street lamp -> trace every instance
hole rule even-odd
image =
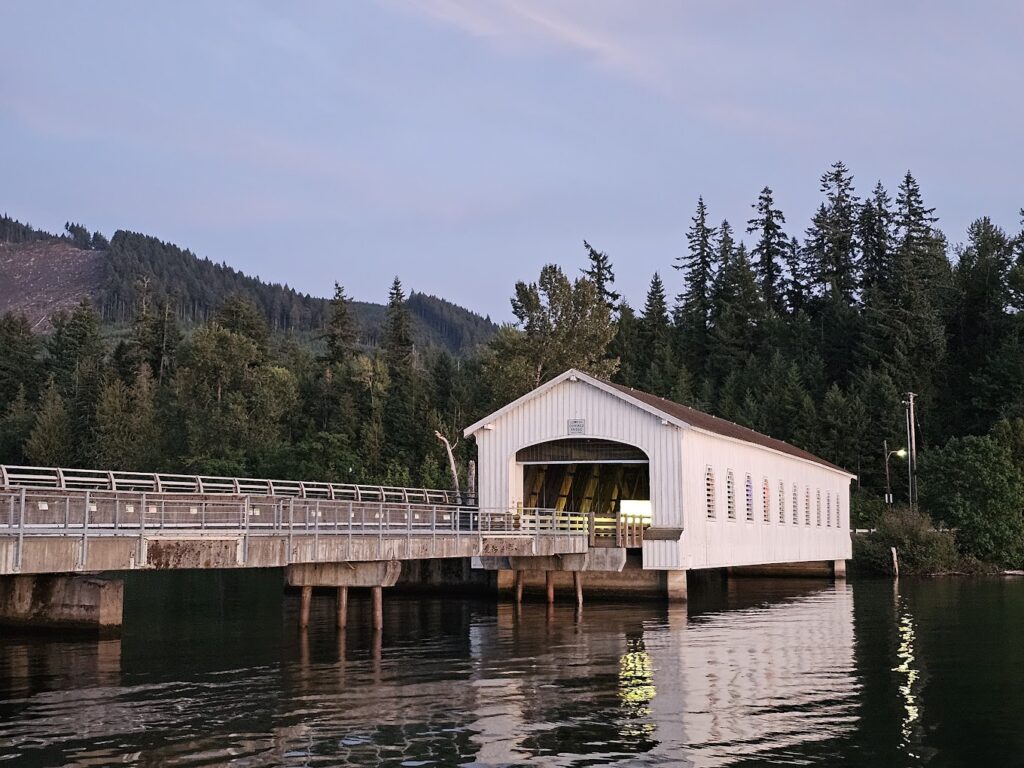
[[[885,502],[891,505],[893,502],[893,496],[891,490],[889,463],[890,457],[894,455],[904,459],[907,455],[907,450],[904,448],[889,450],[887,440],[883,439],[883,451],[885,459],[886,490],[885,497]]]

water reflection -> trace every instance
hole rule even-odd
[[[667,757],[685,755],[692,766],[728,765],[750,759],[767,760],[805,753],[813,743],[838,739],[857,726],[857,683],[854,673],[852,592],[843,585],[796,597],[771,600],[741,610],[721,611],[690,617],[680,614],[674,625],[675,631],[646,633],[644,642],[655,663],[654,683],[657,691],[653,706],[658,744],[651,755]],[[756,600],[763,585],[739,582],[736,589],[749,589],[752,593],[736,597]]]
[[[804,761],[836,749],[858,726],[859,684],[854,665],[853,593],[847,586],[734,584],[719,599],[680,610],[657,605],[588,605],[580,614],[571,606],[528,603],[520,609],[484,602],[397,598],[387,600],[384,633],[370,631],[368,605],[354,595],[348,631],[334,630],[332,598],[315,596],[310,632],[297,632],[291,602],[270,621],[268,610],[255,621],[219,603],[220,618],[202,631],[162,618],[161,635],[128,629],[122,641],[55,643],[38,639],[0,640],[0,759],[15,765],[375,765],[539,765],[646,764],[709,766]],[[907,682],[906,702],[916,702],[912,621],[895,671]]]

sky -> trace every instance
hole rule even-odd
[[[682,280],[672,269],[700,194],[713,217],[743,228],[760,188],[771,185],[792,233],[801,235],[820,200],[818,177],[837,159],[848,164],[863,195],[880,179],[893,192],[904,172],[912,169],[951,242],[960,242],[970,221],[983,214],[1016,232],[1024,199],[1023,3],[997,0],[836,1],[384,0],[280,3],[251,0],[118,2],[4,0],[0,13],[0,211],[54,232],[70,219],[110,235],[118,228],[149,233],[255,275],[317,295],[329,295],[336,279],[358,300],[383,301],[394,275],[409,289],[440,295],[498,320],[508,320],[514,281],[536,279],[542,265],[556,261],[573,274],[585,264],[583,238],[612,257],[620,290],[637,307],[655,270],[677,294]]]

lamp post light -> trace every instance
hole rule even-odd
[[[883,451],[885,459],[885,468],[886,484],[885,503],[891,505],[893,502],[893,497],[891,489],[889,462],[890,457],[894,455],[903,458],[907,456],[907,451],[903,448],[896,449],[889,451],[888,446],[887,439],[883,439]]]

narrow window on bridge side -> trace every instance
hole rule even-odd
[[[837,493],[836,500],[836,527],[841,528],[842,526],[842,521],[840,507],[840,494]]]
[[[770,523],[770,489],[768,477],[764,477],[762,485],[763,517],[763,521],[766,523]]]
[[[805,489],[804,522],[805,526],[811,526],[811,516],[810,493],[809,487],[805,487]]]
[[[822,504],[821,493],[820,489],[817,489],[816,494],[816,523],[817,527],[821,527],[822,523]]]
[[[716,518],[715,498],[715,487],[714,472],[711,466],[707,466],[705,474],[705,484],[706,510],[707,518],[713,520]]]
[[[799,521],[798,487],[794,482],[792,490],[792,525],[798,525]]]
[[[751,475],[748,472],[745,476],[745,491],[746,513],[746,518],[747,522],[754,522],[754,495]]]
[[[779,524],[785,524],[785,489],[784,482],[780,481],[778,487],[778,504]]]
[[[832,496],[830,491],[826,491],[826,527],[832,527]]]
[[[727,482],[727,518],[730,520],[736,520],[736,514],[735,485],[733,472],[730,468],[727,472],[726,484]]]

